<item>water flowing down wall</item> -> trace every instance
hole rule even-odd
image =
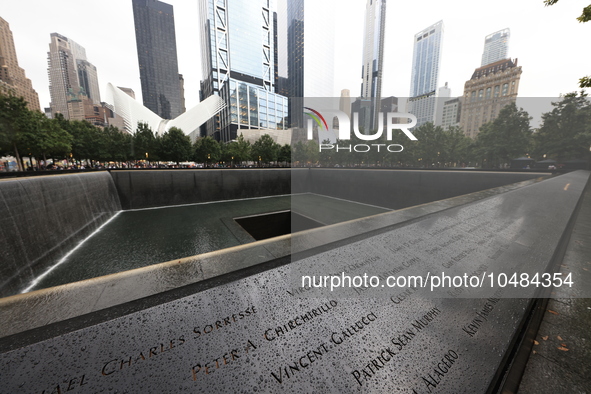
[[[0,180],[0,234],[2,246],[0,250],[0,297],[17,293],[27,288],[32,280],[47,270],[78,243],[114,215],[121,207],[113,180],[108,172],[99,172]]]
[[[306,174],[299,173],[295,170],[292,175],[292,193],[309,192],[394,209],[399,209],[463,195],[544,176],[544,174],[529,172],[501,172],[442,170],[387,170],[314,168]],[[307,179],[301,179],[304,174]]]
[[[196,170],[143,170],[115,171],[111,173],[117,188],[123,209],[139,209],[143,208],[197,203],[290,194],[290,168],[283,169],[218,169]]]

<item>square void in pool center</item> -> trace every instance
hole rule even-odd
[[[296,231],[342,222],[385,212],[389,209],[313,194],[300,194],[289,196],[281,196],[136,210],[124,211],[81,245],[36,285],[34,290],[92,278],[213,251],[289,233],[292,228]]]

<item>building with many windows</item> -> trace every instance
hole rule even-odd
[[[408,102],[408,110],[417,117],[417,127],[425,123],[435,121],[437,89],[441,59],[443,32],[443,21],[440,21],[415,34],[414,38],[413,61],[412,67],[410,96]]]
[[[339,103],[339,110],[343,112],[347,115],[348,118],[351,118],[351,105],[352,103],[350,95],[350,90],[348,89],[342,89],[340,98]]]
[[[436,104],[434,122],[435,126],[441,126],[443,117],[443,108],[445,103],[451,96],[451,90],[448,86],[447,81],[444,86],[438,88],[436,99]]]
[[[279,70],[280,76],[287,74],[290,97],[310,97],[319,98],[334,97],[334,51],[335,23],[334,18],[330,17],[338,3],[333,0],[316,1],[312,0],[281,0],[287,3],[285,13],[278,16],[280,20],[286,16],[284,24],[287,31],[287,48],[279,48],[280,65],[287,64],[287,73],[283,70]]]
[[[98,81],[98,76],[96,67],[85,59],[76,59],[76,66],[78,73],[78,78],[81,90],[92,102],[92,103],[96,105],[100,104],[100,93]]]
[[[9,24],[4,19],[0,17],[0,92],[6,94],[11,93],[18,97],[22,97],[27,101],[29,110],[40,110],[39,100],[38,95],[32,86],[31,80],[27,78],[23,69],[19,67],[12,33]]]
[[[183,79],[178,72],[178,67],[176,41],[173,6],[157,0],[132,0],[133,8],[142,93],[143,102],[146,107],[164,119],[174,119],[184,111],[184,100],[182,90]]]
[[[366,114],[360,114],[360,125],[368,132],[377,128],[377,118],[381,101],[381,90],[382,78],[384,38],[386,11],[386,0],[367,0],[366,4],[364,28],[364,38],[362,59],[362,81],[360,97],[363,99],[371,99],[371,103]]]
[[[460,126],[461,108],[461,98],[457,97],[450,100],[444,101],[443,105],[442,114],[441,126],[445,131],[451,127],[456,127]]]
[[[501,109],[508,104],[516,101],[519,86],[519,82],[522,71],[521,67],[517,65],[517,60],[505,59],[476,69],[473,74],[471,79],[465,83],[464,94],[462,100],[461,118],[460,122],[463,130],[466,135],[472,138],[476,137],[482,125],[495,119],[498,115]]]
[[[200,0],[202,65],[203,78],[201,82],[201,100],[214,95],[219,95],[227,105],[222,111],[203,126],[201,134],[211,136],[218,140],[228,141],[236,139],[241,130],[276,129],[283,130],[287,128],[286,119],[288,112],[287,98],[277,93],[277,82],[278,78],[276,66],[277,58],[276,31],[277,27],[274,3],[269,0],[248,1],[244,0]]]
[[[484,51],[482,57],[481,67],[508,58],[508,48],[510,36],[510,29],[507,28],[493,33],[485,37]]]
[[[278,22],[280,38],[283,34],[286,38],[285,44],[280,39],[279,52],[279,78],[285,77],[286,86],[284,90],[290,99],[289,116],[290,125],[295,129],[300,129],[305,126],[304,107],[326,106],[329,102],[334,109],[338,109],[340,100],[335,96],[334,87],[334,71],[335,67],[334,58],[335,18],[331,17],[337,4],[335,0],[316,1],[312,0],[279,0],[279,7]],[[298,132],[294,132],[294,141],[306,138]],[[335,100],[326,100],[326,98],[335,98]]]
[[[50,85],[51,107],[52,114],[61,113],[66,119],[81,120],[85,119],[84,107],[94,104],[100,106],[100,94],[96,67],[87,61],[85,48],[70,39],[57,33],[51,33],[50,49],[48,53],[48,72]]]

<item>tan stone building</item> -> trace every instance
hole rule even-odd
[[[504,59],[494,63],[478,68],[474,72],[471,79],[465,83],[464,94],[462,98],[461,115],[460,124],[465,134],[471,138],[475,138],[479,132],[480,127],[484,124],[493,120],[497,117],[501,109],[508,104],[516,101],[521,73],[522,73],[521,66],[517,67],[517,60]]]
[[[0,17],[0,92],[6,94],[11,93],[17,96],[22,97],[27,101],[29,110],[41,110],[37,93],[32,86],[31,80],[27,78],[23,69],[19,67],[14,43],[13,36],[8,23],[4,19]]]
[[[96,67],[87,60],[85,48],[68,38],[57,33],[51,33],[48,57],[48,65],[49,87],[51,99],[51,110],[53,114],[60,113],[67,119],[79,120],[84,106],[79,103],[79,96],[83,95],[95,105],[100,106],[100,93]],[[73,104],[68,102],[74,100]]]
[[[106,103],[95,104],[89,97],[82,93],[78,93],[77,95],[71,94],[68,95],[67,107],[70,118],[70,120],[87,121],[92,124],[99,127],[104,127],[111,125],[118,127],[122,131],[124,131],[122,120],[114,114],[112,107]]]

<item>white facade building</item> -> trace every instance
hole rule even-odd
[[[137,127],[138,123],[146,123],[157,135],[161,135],[173,127],[181,129],[185,134],[190,136],[193,143],[199,136],[199,127],[222,110],[226,105],[222,99],[216,95],[211,96],[201,102],[190,110],[183,113],[174,119],[170,120],[164,119],[144,106],[118,87],[116,87],[109,83],[107,89],[110,101],[114,103],[114,111],[118,116],[122,117],[125,130],[129,133],[134,133]]]

